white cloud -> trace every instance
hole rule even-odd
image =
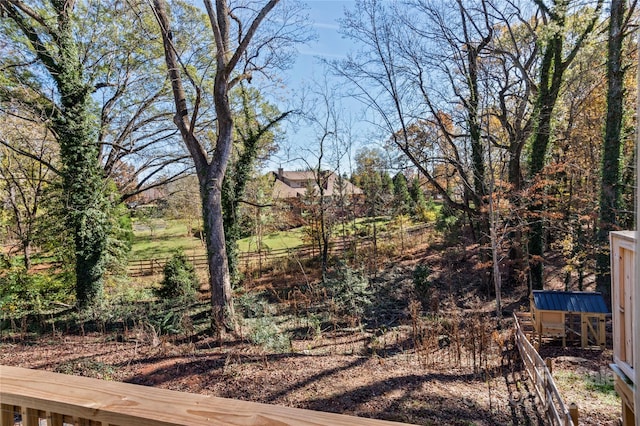
[[[339,59],[346,58],[346,55],[344,54],[335,53],[323,52],[316,50],[306,49],[300,50],[299,48],[298,53],[299,55],[306,56],[318,57],[335,59]]]
[[[334,23],[328,23],[316,22],[312,24],[313,27],[319,29],[324,29],[333,31],[337,31],[341,28],[338,24]]]

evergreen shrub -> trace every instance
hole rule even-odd
[[[373,303],[373,294],[370,288],[368,278],[361,271],[355,270],[341,263],[333,273],[325,281],[325,286],[332,300],[334,309],[336,314],[353,318],[360,322]]]
[[[413,279],[414,289],[418,295],[422,300],[428,300],[432,282],[428,279],[431,273],[431,270],[428,265],[424,264],[417,264],[413,272]]]
[[[164,270],[164,278],[159,287],[154,289],[154,294],[159,298],[168,301],[195,301],[199,284],[194,266],[183,252],[176,252],[165,265]]]

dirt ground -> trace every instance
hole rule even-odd
[[[402,347],[403,335],[377,336],[387,339],[372,352],[372,336],[360,331],[306,341],[297,341],[289,354],[267,354],[246,343],[228,342],[221,347],[207,337],[190,343],[150,342],[133,334],[124,338],[95,334],[83,336],[46,336],[37,340],[18,341],[4,340],[0,345],[0,364],[32,368],[237,399],[425,425],[541,425],[543,415],[536,405],[530,382],[513,354],[496,354],[474,369],[470,354],[464,354],[459,362],[450,347],[427,355]],[[576,402],[580,407],[580,425],[615,425],[620,414],[619,400],[584,386],[586,377],[601,377],[611,355],[609,351],[553,349],[546,354],[554,358],[554,375],[562,379],[557,383],[566,402]]]

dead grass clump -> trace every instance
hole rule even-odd
[[[503,343],[499,339],[493,338],[493,326],[488,315],[463,313],[461,311],[443,312],[436,314],[424,315],[422,311],[422,304],[416,300],[412,300],[409,305],[409,314],[411,325],[413,348],[418,360],[422,366],[432,368],[444,363],[451,366],[460,367],[469,367],[473,369],[474,374],[482,374],[492,368],[495,362],[500,359]]]

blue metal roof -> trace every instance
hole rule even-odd
[[[574,312],[603,313],[609,312],[601,293],[597,292],[571,292],[557,291],[533,290],[534,306],[539,310],[561,311]]]

